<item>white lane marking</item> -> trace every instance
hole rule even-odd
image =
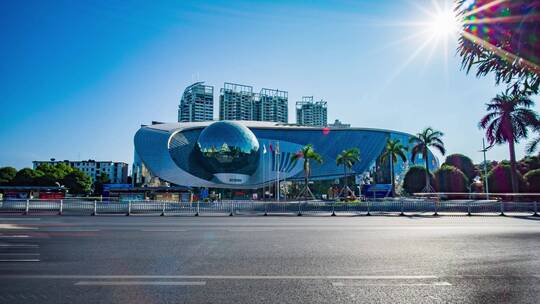
[[[38,229],[35,227],[28,227],[22,226],[15,224],[0,224],[0,229],[13,230],[23,230]]]
[[[0,238],[28,238],[31,236],[27,235],[4,235],[0,234]]]
[[[0,244],[0,247],[5,247],[22,248],[39,248],[39,245],[35,244]]]
[[[185,229],[142,229],[139,231],[148,232],[185,232],[189,230]]]
[[[311,276],[267,275],[0,275],[0,279],[79,279],[83,280],[86,279],[204,279],[227,280],[403,280],[438,279],[439,277],[432,275],[417,275],[401,276],[403,275],[387,276],[375,275],[371,276],[367,275],[359,276]]]
[[[353,282],[332,282],[331,284],[335,287],[351,287],[374,286],[396,286],[400,287],[415,286],[452,286],[452,284],[448,282],[442,281],[444,282],[419,283],[382,283],[384,282],[378,283],[363,283],[357,282],[351,281]]]
[[[0,218],[0,221],[31,221],[38,221],[42,219],[40,218],[11,218],[13,217],[9,218],[3,217],[5,218]]]
[[[369,276],[327,276],[328,279],[340,279],[361,280],[399,280],[432,279],[438,279],[438,277],[433,275],[373,275]]]
[[[102,231],[99,229],[95,229],[77,228],[42,228],[42,231],[45,232],[95,232]]]
[[[232,229],[227,229],[227,231],[232,232],[270,232],[275,230],[273,229],[267,229],[261,228],[263,229],[257,228],[251,228],[253,229],[247,228],[230,228]]]
[[[41,260],[37,259],[0,259],[0,262],[38,262]]]
[[[23,256],[36,255],[40,255],[40,253],[0,253],[0,256],[18,256],[22,255]]]
[[[73,284],[79,286],[123,286],[142,285],[146,285],[169,286],[202,286],[206,285],[206,281],[80,281]]]

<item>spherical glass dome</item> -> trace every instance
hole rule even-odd
[[[218,121],[206,127],[199,136],[196,147],[198,153],[203,166],[211,173],[233,173],[250,175],[255,172],[258,164],[259,152],[259,143],[253,132],[243,125],[233,121]]]

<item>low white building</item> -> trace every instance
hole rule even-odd
[[[97,176],[100,176],[101,173],[104,173],[108,175],[111,183],[119,184],[123,184],[127,183],[128,171],[128,164],[123,162],[104,161],[88,160],[73,161],[69,160],[64,160],[60,161],[53,159],[47,161],[33,161],[33,168],[35,169],[41,165],[44,164],[54,165],[60,163],[64,163],[72,167],[80,170],[91,177],[94,182]]]

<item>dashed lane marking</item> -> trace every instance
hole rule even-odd
[[[0,248],[39,248],[39,245],[35,244],[23,244],[13,243],[10,243],[6,244],[0,244]]]
[[[337,287],[352,287],[375,286],[395,286],[399,287],[416,286],[452,286],[452,284],[448,282],[442,281],[444,282],[439,282],[417,283],[397,283],[399,282],[393,283],[378,282],[374,283],[364,283],[353,281],[349,281],[351,282],[331,282],[332,286]]]
[[[189,230],[187,229],[142,229],[139,231],[146,232],[185,232]]]
[[[143,285],[166,286],[202,286],[206,285],[206,281],[79,281],[73,285],[80,286],[124,286]]]

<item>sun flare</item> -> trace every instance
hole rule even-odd
[[[433,35],[437,37],[442,38],[456,35],[459,31],[460,27],[459,26],[458,19],[453,10],[449,10],[441,11],[437,12],[431,16],[431,20],[427,24],[429,32]]]

